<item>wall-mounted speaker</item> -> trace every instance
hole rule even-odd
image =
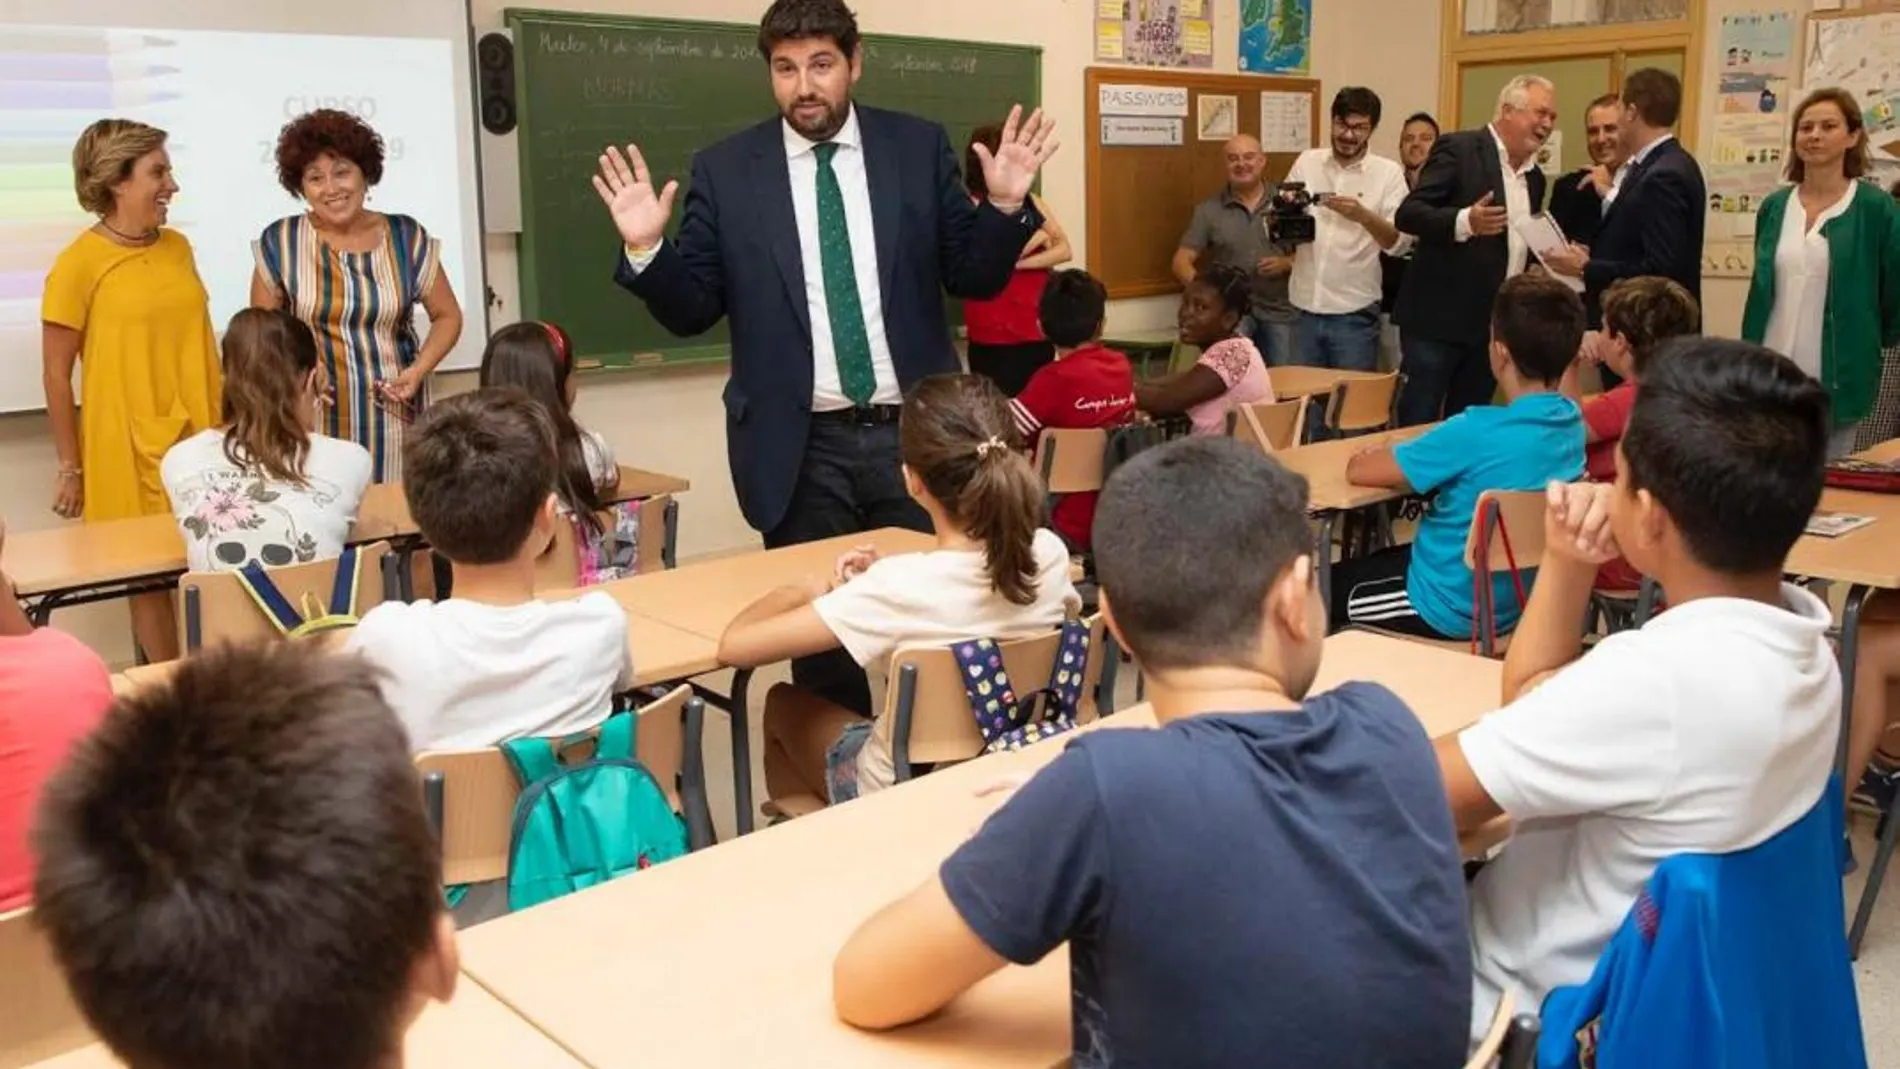
[[[491,32],[480,37],[477,43],[477,94],[483,128],[492,134],[501,135],[511,133],[516,128],[517,122],[514,46],[510,37],[502,33]]]

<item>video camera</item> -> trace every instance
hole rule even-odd
[[[1273,240],[1295,244],[1314,242],[1316,236],[1316,221],[1310,210],[1312,205],[1322,202],[1329,194],[1309,192],[1303,182],[1283,182],[1275,187],[1269,208],[1269,234]]]

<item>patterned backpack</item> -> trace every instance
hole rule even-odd
[[[1090,649],[1090,627],[1084,622],[1072,620],[1063,623],[1050,679],[1044,688],[1019,696],[1007,674],[999,646],[988,638],[958,643],[952,647],[979,732],[984,740],[983,754],[1018,749],[1075,729]]]

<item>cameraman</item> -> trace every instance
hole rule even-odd
[[[1377,369],[1383,275],[1380,252],[1402,253],[1411,240],[1398,232],[1392,219],[1408,192],[1404,169],[1394,160],[1369,154],[1369,141],[1379,122],[1382,106],[1376,92],[1360,86],[1340,89],[1332,104],[1332,146],[1302,152],[1288,173],[1286,183],[1302,183],[1314,197],[1315,240],[1297,249],[1290,281],[1290,300],[1300,314],[1295,328],[1295,362],[1314,366],[1365,371]]]
[[[1249,334],[1268,366],[1283,365],[1293,360],[1293,329],[1298,314],[1288,299],[1288,276],[1292,268],[1291,247],[1269,241],[1266,217],[1271,207],[1270,189],[1264,178],[1267,162],[1259,140],[1243,133],[1229,140],[1224,147],[1228,185],[1197,206],[1172,261],[1172,272],[1183,287],[1193,282],[1202,266],[1228,266],[1249,274],[1253,283]]]

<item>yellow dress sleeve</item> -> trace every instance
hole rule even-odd
[[[87,255],[79,242],[85,241],[83,237],[63,251],[56,260],[47,277],[42,298],[41,319],[45,322],[83,332],[88,320],[93,296],[98,280],[97,262]]]

